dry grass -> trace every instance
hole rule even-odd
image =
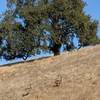
[[[78,51],[74,51],[70,53],[64,53],[59,56],[49,58],[35,61],[31,62],[22,63],[14,65],[12,65],[0,68],[0,100],[100,100],[100,45],[92,47],[84,48],[83,48]]]

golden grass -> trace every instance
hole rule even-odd
[[[66,52],[61,54],[61,55],[40,60],[33,61],[24,63],[21,63],[0,68],[0,100],[100,100],[100,47],[98,44],[97,46],[91,47],[83,48],[78,51],[74,51],[70,53]]]

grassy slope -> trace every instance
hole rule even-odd
[[[99,45],[94,47],[83,48],[78,51],[74,51],[70,53],[64,53],[59,56],[47,58],[46,59],[38,60],[31,62],[22,63],[8,66],[0,68],[0,100],[100,100],[100,47]]]

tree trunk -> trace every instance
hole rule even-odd
[[[55,56],[60,55],[60,51],[56,52],[53,51],[54,55]]]
[[[54,54],[54,56],[56,56],[60,54],[60,50],[59,49],[61,48],[61,44],[54,44],[53,47],[50,48],[50,49]]]

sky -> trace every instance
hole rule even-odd
[[[85,8],[86,13],[91,15],[93,18],[98,19],[99,19],[100,22],[100,12],[99,14],[100,6],[100,0],[84,0],[87,4],[87,6]]]
[[[85,10],[86,14],[92,15],[91,16],[92,18],[98,20],[99,21],[98,34],[99,38],[100,36],[100,0],[84,0],[87,4],[87,5],[84,10]]]
[[[6,9],[6,0],[0,0],[0,14],[2,14]]]
[[[84,10],[86,13],[87,14],[91,15],[92,19],[95,19],[99,21],[99,24],[100,22],[100,0],[82,0],[84,1],[88,4],[87,5]],[[1,14],[5,12],[6,8],[6,0],[0,0],[0,16],[1,18]],[[9,63],[3,60],[1,61],[0,59],[0,64],[4,64]],[[100,23],[99,25],[98,32],[98,36],[100,37]]]

